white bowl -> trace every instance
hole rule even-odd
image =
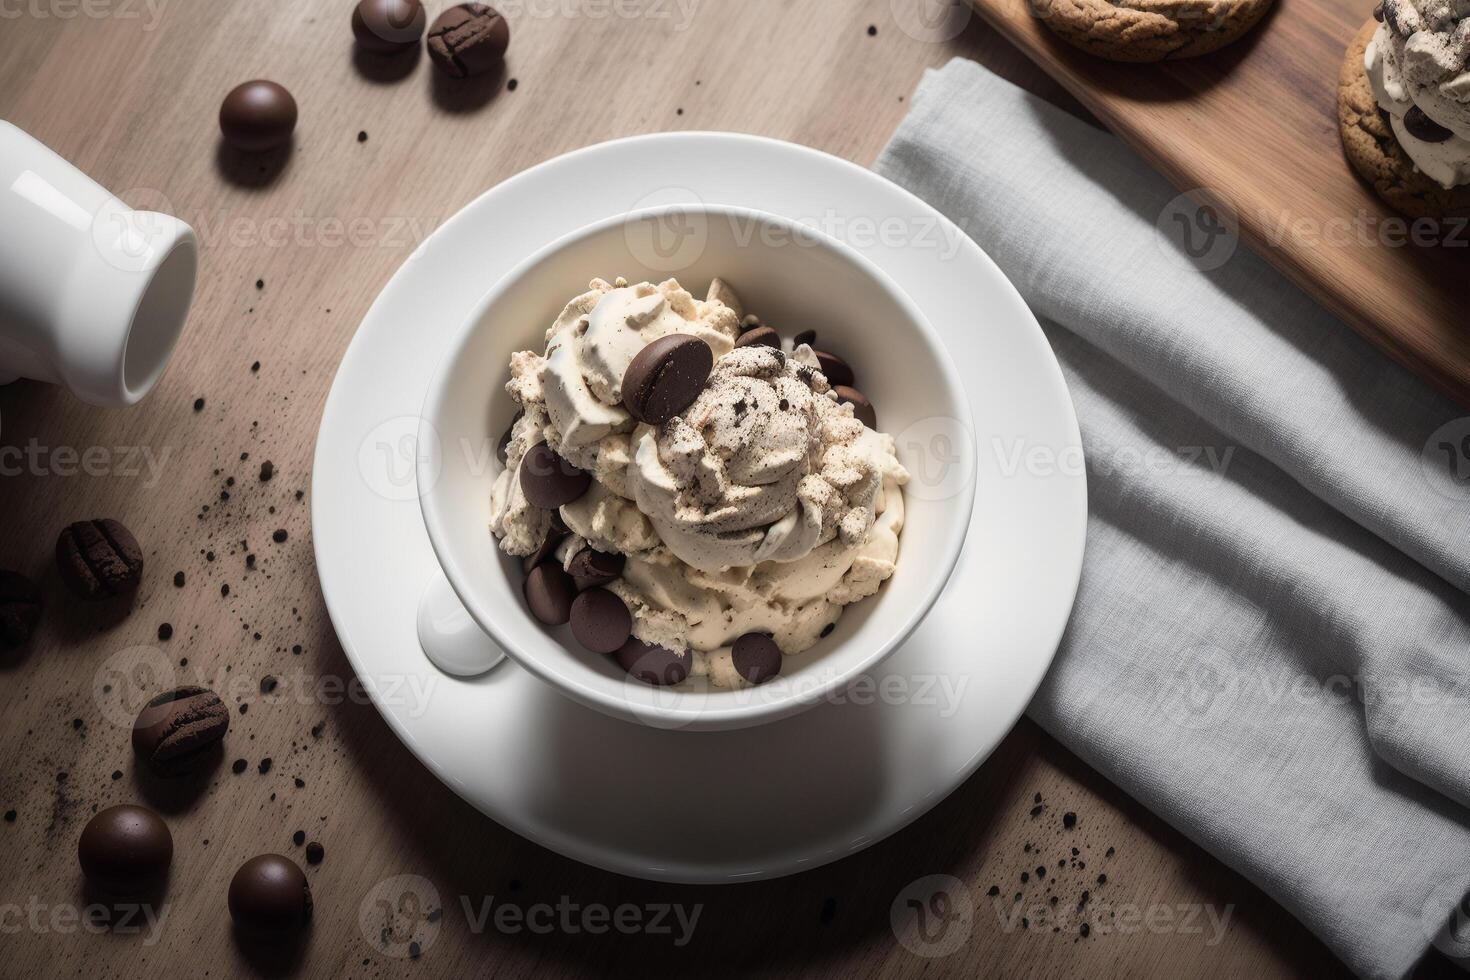
[[[905,495],[906,515],[896,572],[875,596],[846,609],[834,632],[800,655],[785,657],[781,676],[757,687],[724,691],[696,677],[672,688],[657,688],[628,677],[613,659],[583,650],[565,628],[547,629],[523,605],[519,560],[503,556],[489,530],[489,493],[500,467],[493,450],[517,409],[504,389],[511,353],[544,347],[544,332],[570,298],[581,293],[593,277],[659,281],[673,276],[698,297],[716,275],[730,283],[748,308],[787,335],[815,328],[820,345],[844,356],[877,410],[880,429],[897,437],[899,460],[909,467],[931,464],[935,438],[961,448],[975,445],[968,398],[939,337],[910,299],[876,266],[842,243],[775,215],[730,206],[680,205],[632,213],[590,225],[553,243],[520,264],[494,286],[466,322],[428,390],[419,437],[419,499],[428,534],[443,572],[470,617],[515,661],[573,699],[612,716],[669,729],[722,730],[765,723],[800,712],[877,665],[914,630],[947,583],[962,548],[974,501],[974,466],[957,468],[964,478]]]

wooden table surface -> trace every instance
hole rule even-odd
[[[910,0],[524,2],[509,8],[514,40],[505,75],[482,84],[443,85],[422,57],[383,66],[354,59],[345,1],[180,2],[38,0],[0,7],[0,111],[135,205],[169,210],[193,223],[202,238],[202,271],[189,327],[167,376],[144,404],[127,412],[90,409],[55,388],[24,382],[0,390],[0,562],[44,581],[47,616],[29,649],[0,661],[0,810],[15,811],[0,827],[0,926],[7,932],[0,975],[422,975],[423,969],[507,973],[811,971],[820,975],[1184,975],[1221,971],[1264,978],[1341,972],[1329,951],[1265,896],[1134,803],[1026,720],[967,784],[910,828],[854,857],[790,879],[733,887],[665,887],[593,871],[517,837],[469,808],[414,760],[368,703],[341,688],[353,680],[317,590],[308,513],[313,438],[335,367],[372,298],[420,239],[485,188],[555,154],[612,137],[677,128],[742,130],[803,142],[867,165],[899,122],[922,71],[957,55],[974,58],[1071,107],[1070,100],[976,18],[947,41],[914,39],[893,14]],[[140,799],[165,812],[177,846],[160,925],[97,935],[76,922],[86,896],[74,858],[78,833],[97,808]],[[138,668],[163,663],[174,678],[220,689],[234,712],[224,765],[197,784],[158,785],[138,770],[127,743],[132,698],[162,681]],[[233,939],[224,901],[229,878],[246,857],[275,850],[305,863],[295,830],[325,845],[325,861],[307,869],[317,904],[313,929],[297,949],[273,954]],[[131,610],[86,609],[64,596],[50,564],[51,545],[65,522],[105,515],[131,526],[147,551],[147,577]],[[295,151],[262,165],[218,151],[215,115],[223,93],[251,76],[285,83],[302,106]],[[958,878],[969,894],[969,930],[942,904],[928,957],[897,941],[889,909],[924,875]],[[651,926],[632,935],[595,935],[582,926],[627,904]],[[699,914],[691,939],[651,928],[658,907]],[[535,930],[508,917],[476,928],[487,902],[545,926]]]

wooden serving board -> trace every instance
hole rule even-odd
[[[970,0],[981,14],[1182,191],[1205,189],[1237,212],[1242,239],[1371,342],[1461,403],[1470,407],[1470,227],[1445,222],[1433,248],[1410,244],[1410,224],[1385,205],[1350,169],[1340,147],[1336,109],[1337,79],[1348,42],[1370,17],[1375,0],[1284,0],[1245,38],[1210,56],[1141,66],[1115,63],[1086,54],[1062,41],[1030,13],[1028,0]]]

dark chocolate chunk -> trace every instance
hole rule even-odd
[[[632,618],[624,601],[614,593],[602,588],[592,588],[579,594],[571,605],[570,622],[573,635],[582,646],[595,653],[611,654],[617,651],[631,638]]]
[[[589,547],[577,553],[570,561],[568,569],[579,592],[604,585],[620,577],[625,566],[626,558],[620,554],[600,551]]]
[[[825,351],[814,351],[818,361],[819,369],[831,386],[853,386],[855,382],[855,376],[851,367],[840,357]]]
[[[391,54],[413,48],[423,36],[427,23],[427,15],[420,0],[360,0],[352,12],[351,26],[358,44],[365,50],[380,54]]]
[[[816,332],[813,330],[804,330],[793,336],[793,347],[799,347],[804,344],[809,346],[814,345],[816,338]]]
[[[692,663],[692,654],[687,651],[680,653],[661,646],[647,644],[635,637],[631,637],[616,653],[620,665],[631,675],[645,683],[657,686],[665,686],[679,683],[687,677]]]
[[[633,358],[622,379],[623,403],[636,418],[651,425],[660,425],[684,411],[701,393],[713,366],[713,352],[703,340],[686,334],[669,334],[647,345]]]
[[[302,870],[286,857],[274,854],[263,854],[246,861],[235,874],[228,891],[228,906],[235,926],[249,933],[287,933],[302,929],[311,919],[313,905],[309,885]]]
[[[1411,135],[1420,140],[1431,143],[1441,143],[1451,139],[1454,135],[1453,131],[1441,125],[1429,117],[1419,106],[1414,105],[1403,115],[1403,124],[1405,128]]]
[[[40,592],[31,580],[17,572],[0,570],[0,649],[9,649],[17,647],[28,641],[40,616],[41,608]]]
[[[482,74],[501,65],[509,42],[509,26],[504,17],[492,7],[481,3],[462,3],[447,9],[436,18],[429,30],[427,46],[430,59],[451,78],[462,78]]]
[[[527,499],[534,506],[548,510],[553,510],[579,499],[591,486],[591,478],[588,473],[574,466],[552,450],[546,442],[540,442],[527,451],[520,464],[519,477],[521,488]]]
[[[219,114],[219,124],[225,140],[237,149],[248,152],[260,152],[276,148],[288,142],[297,123],[298,109],[295,100],[285,88],[272,81],[257,79],[240,84],[224,98]]]
[[[229,710],[214,692],[198,686],[185,686],[156,696],[145,705],[134,724],[132,742],[135,754],[160,776],[179,776],[200,770],[219,757],[223,740],[229,728]]]
[[[858,390],[847,385],[838,385],[833,387],[839,401],[853,406],[855,417],[870,429],[877,431],[876,411],[870,401]]]
[[[553,563],[548,562],[533,568],[524,582],[523,591],[528,608],[539,621],[550,626],[562,625],[569,621],[572,603],[576,593],[571,577]]]
[[[56,545],[56,557],[61,578],[71,592],[85,600],[98,600],[131,591],[140,583],[144,564],[142,552],[132,534],[118,522],[109,518],[73,523],[61,532]]]
[[[753,346],[766,346],[781,350],[781,340],[779,334],[773,328],[761,326],[742,333],[737,339],[734,346],[738,348]]]
[[[137,805],[124,804],[102,810],[87,823],[78,841],[78,858],[83,872],[91,883],[107,892],[120,895],[134,895],[146,891],[166,874],[173,855],[173,842],[166,824],[153,810]]]
[[[538,548],[532,553],[522,559],[522,567],[523,573],[528,574],[536,567],[549,560],[557,547],[566,536],[566,532],[558,532],[553,528],[548,533]]]
[[[769,634],[751,632],[743,635],[736,640],[732,648],[733,665],[742,678],[752,684],[759,684],[780,674],[783,656],[779,647]]]

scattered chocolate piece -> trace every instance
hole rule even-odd
[[[825,638],[831,634],[835,629],[835,623],[830,623],[825,625],[819,635],[820,638]]]
[[[121,895],[132,895],[145,891],[166,874],[173,855],[173,842],[167,826],[157,813],[143,806],[125,804],[108,808],[96,814],[86,825],[78,841],[78,858],[83,872],[91,883],[108,892]]]
[[[284,933],[299,930],[310,921],[313,906],[309,885],[302,870],[286,857],[274,854],[263,854],[246,861],[235,874],[228,889],[228,907],[235,926],[248,933]]]
[[[625,556],[615,553],[599,551],[588,546],[572,557],[567,570],[572,577],[575,586],[579,592],[605,585],[620,577],[626,564]]]
[[[184,587],[186,580],[184,571],[177,571],[173,578],[173,584],[178,588]]]
[[[267,460],[262,463],[259,473],[259,480],[262,482],[269,482],[273,477],[275,472],[273,462]]]
[[[260,152],[273,149],[288,142],[297,122],[298,110],[295,100],[285,88],[272,81],[257,79],[240,84],[224,98],[219,115],[219,124],[225,141],[237,149],[248,152]],[[257,283],[257,289],[262,288],[264,283]]]
[[[877,35],[878,31],[876,25],[872,25],[870,24],[867,29],[867,35],[871,37]]]
[[[267,675],[261,679],[259,687],[260,693],[264,695],[272,693],[278,687],[278,681],[273,675]]]
[[[699,396],[713,367],[713,352],[703,340],[687,334],[668,334],[645,346],[631,361],[622,379],[622,395],[624,404],[637,419],[652,425],[660,425],[682,412]]]
[[[793,347],[799,347],[804,344],[809,346],[814,345],[816,338],[816,332],[813,330],[804,330],[794,335],[793,340]]]
[[[462,3],[447,9],[436,18],[429,30],[427,44],[429,56],[439,69],[452,78],[464,78],[485,73],[499,66],[502,62],[509,43],[509,26],[503,16],[492,7],[481,3]]]
[[[10,809],[5,812],[4,817],[5,821],[9,823],[14,823],[17,818],[17,811],[13,809]]]
[[[262,775],[268,774],[272,767],[273,760],[270,757],[266,757],[261,760],[258,765],[258,772]],[[247,706],[242,705],[242,709]]]
[[[276,543],[283,543],[287,541],[288,537],[288,532],[284,529],[277,529],[272,536],[272,540]]]
[[[307,861],[310,865],[317,865],[321,863],[324,858],[324,846],[318,842],[314,841],[307,844],[305,853]]]
[[[507,91],[512,92],[516,91],[519,84],[517,78],[510,78],[507,84]]]
[[[219,752],[229,727],[229,710],[214,692],[198,686],[185,686],[156,696],[145,705],[134,724],[131,741],[135,752],[156,774],[167,777],[181,776],[204,768]]]
[[[614,593],[602,588],[590,588],[576,596],[570,607],[570,622],[573,635],[583,647],[594,653],[610,654],[619,650],[631,638],[632,618],[624,601]]]
[[[523,592],[529,609],[541,623],[551,626],[561,625],[569,622],[573,600],[576,594],[572,579],[566,572],[552,563],[544,563],[531,570],[524,583]]]
[[[232,765],[232,772],[237,775],[244,773],[248,767],[248,761],[242,758],[234,761]]]
[[[550,559],[556,548],[566,536],[566,532],[559,532],[553,528],[548,533],[538,548],[531,554],[522,558],[522,570],[524,574],[529,574],[531,570]]]
[[[295,846],[302,846],[305,842],[305,834],[304,830],[298,830],[293,833],[292,841]]]
[[[814,351],[818,361],[819,369],[831,386],[853,386],[855,382],[855,375],[851,367],[840,357],[825,351]]]
[[[0,570],[0,649],[10,649],[18,647],[28,641],[40,617],[41,603],[39,591],[31,580],[17,572]]]
[[[1414,105],[1403,115],[1403,125],[1410,134],[1416,138],[1429,143],[1439,143],[1447,141],[1454,136],[1453,131],[1441,125],[1426,114],[1418,105]]]
[[[752,684],[759,684],[780,674],[783,656],[779,647],[769,634],[753,632],[741,635],[732,646],[733,665],[742,678]]]
[[[358,143],[365,143],[368,139],[368,135],[366,131],[359,131],[357,138]]]
[[[681,682],[688,676],[693,655],[686,651],[681,654],[665,647],[648,644],[635,637],[630,637],[626,643],[615,654],[620,664],[629,674],[646,683],[657,686],[673,685]]]
[[[591,483],[590,475],[574,466],[553,451],[546,442],[540,442],[527,451],[521,462],[519,473],[520,484],[527,499],[533,506],[548,510],[553,510],[578,499],[587,491]]]
[[[193,405],[193,410],[196,412],[201,412],[205,406],[205,399],[201,397],[196,399]]]
[[[420,0],[361,0],[354,9],[351,18],[352,30],[359,46],[372,53],[389,54],[401,52],[416,46],[424,34],[428,17]]]
[[[164,622],[158,627],[157,636],[160,641],[168,641],[173,637],[174,629],[170,623]]]
[[[781,340],[779,334],[772,328],[764,326],[757,326],[741,333],[733,345],[738,348],[761,345],[781,349]]]
[[[876,412],[871,402],[858,390],[847,385],[836,385],[833,389],[840,403],[852,404],[854,411],[854,416],[866,426],[877,432]]]
[[[142,552],[133,536],[123,525],[112,519],[96,519],[72,524],[61,532],[56,545],[56,558],[62,581],[77,597],[90,601],[101,600],[133,590],[141,580],[144,562]]]
[[[1070,812],[1070,811],[1063,814],[1063,826],[1067,829],[1071,829],[1075,827],[1077,822],[1077,816],[1075,812]]]

